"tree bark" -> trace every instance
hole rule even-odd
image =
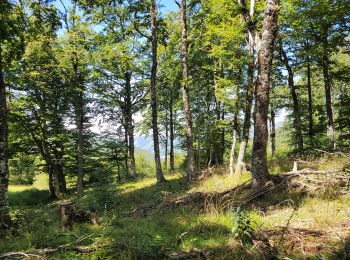
[[[124,162],[126,174],[127,177],[129,177],[129,162],[128,155],[129,147],[128,132],[128,128],[127,124],[124,119],[123,125],[124,129],[124,142],[125,146],[124,151]]]
[[[336,148],[334,133],[333,107],[332,102],[332,85],[330,73],[330,67],[328,44],[328,29],[325,29],[322,36],[322,45],[323,49],[322,62],[323,73],[325,89],[326,103],[327,119],[327,135],[330,142],[330,145],[334,148]]]
[[[245,153],[246,153],[246,149],[249,139],[249,132],[251,125],[251,119],[253,99],[254,89],[254,74],[255,70],[254,51],[254,47],[255,43],[254,36],[256,34],[255,29],[250,25],[248,27],[248,53],[250,61],[248,65],[248,79],[246,93],[246,99],[245,106],[243,127],[242,134],[242,139],[237,160],[235,172],[237,174],[241,174],[243,169]],[[246,24],[249,24],[254,14],[255,5],[255,1],[251,0],[250,9],[249,13],[245,8],[246,4],[245,0],[239,0],[238,2],[242,7],[244,19]]]
[[[125,103],[126,116],[125,120],[128,127],[127,126],[128,132],[127,130],[128,136],[128,147],[130,166],[130,174],[131,178],[135,178],[136,176],[136,169],[135,154],[134,135],[133,114],[131,96],[131,75],[128,71],[125,74],[125,90],[126,94]]]
[[[233,133],[231,149],[230,153],[230,157],[229,166],[230,176],[233,176],[234,172],[234,156],[236,144],[237,138],[238,120],[238,112],[239,114],[238,107],[238,100],[237,102],[236,109],[237,109],[234,114],[233,123]]]
[[[83,93],[79,93],[77,102],[79,103],[77,108],[76,109],[76,116],[77,138],[77,145],[78,151],[77,158],[78,174],[77,189],[77,193],[78,197],[79,197],[83,196],[84,190],[83,182],[84,172],[84,122]]]
[[[258,77],[256,87],[256,98],[254,114],[254,135],[252,155],[252,166],[253,188],[262,188],[269,180],[269,175],[267,163],[267,151],[268,129],[267,125],[269,102],[269,93],[271,70],[273,58],[274,44],[278,28],[278,15],[279,11],[278,0],[267,0],[266,3],[265,14],[263,22],[261,46],[258,55],[258,65],[259,63]]]
[[[52,197],[56,198],[61,199],[63,198],[63,194],[66,193],[66,184],[62,166],[59,162],[51,162],[49,166],[48,164],[49,172],[49,176],[51,176],[51,180],[53,182],[50,184],[52,189]]]
[[[213,139],[215,140],[212,145],[212,147],[214,155],[213,160],[213,164],[219,165],[223,164],[223,160],[222,141],[222,137],[220,131],[220,129],[216,128],[214,128],[213,135]],[[221,103],[223,103],[217,99],[216,93],[218,88],[218,84],[219,84],[215,74],[214,72],[214,89],[215,87],[214,93],[215,111],[216,115],[216,119],[217,125],[221,118]]]
[[[170,160],[170,170],[172,173],[175,169],[174,160],[174,127],[173,110],[173,98],[171,97],[170,107],[169,116],[169,121],[170,139],[170,150],[169,154]]]
[[[3,68],[2,47],[0,43],[0,229],[5,228],[9,228],[11,225],[11,220],[9,216],[8,201],[8,183],[9,179],[8,160],[8,118],[7,109],[6,90],[6,86],[5,82]]]
[[[84,90],[82,85],[79,79],[78,70],[78,61],[75,57],[73,60],[73,68],[74,74],[73,85],[76,89],[74,94],[75,98],[73,102],[74,106],[75,117],[76,131],[77,137],[76,141],[77,153],[77,196],[82,198],[84,191],[83,181],[84,173]]]
[[[151,25],[151,30],[152,34],[151,38],[152,52],[152,57],[151,80],[151,97],[152,119],[153,138],[154,144],[154,152],[156,168],[156,175],[158,183],[166,181],[162,171],[160,153],[159,148],[159,136],[157,118],[157,98],[156,89],[157,63],[157,9],[156,5],[155,0],[152,0],[150,5]]]
[[[168,142],[169,136],[168,119],[168,110],[166,110],[165,121],[165,155],[164,159],[165,169],[166,174],[168,170]]]
[[[193,147],[192,124],[192,117],[190,108],[189,89],[188,80],[189,82],[188,73],[188,61],[187,24],[187,5],[186,0],[181,0],[180,8],[181,18],[181,53],[183,72],[183,77],[182,81],[183,89],[183,102],[185,118],[186,126],[187,151],[188,166],[187,177],[189,180],[193,177],[195,170],[194,151]]]
[[[311,70],[310,59],[308,55],[307,60],[307,81],[308,99],[308,111],[309,125],[308,134],[310,139],[311,145],[312,147],[313,145],[313,137],[314,133],[313,120],[313,105],[312,94],[311,75]]]
[[[283,48],[282,41],[280,42],[281,60],[287,69],[288,75],[288,83],[289,89],[291,93],[293,104],[293,125],[295,130],[295,134],[297,142],[297,149],[300,151],[304,150],[303,149],[303,140],[302,136],[301,123],[300,110],[298,98],[294,82],[294,73],[292,68],[289,63],[287,55]]]
[[[273,107],[271,107],[270,120],[270,132],[271,150],[271,156],[273,157],[275,156],[276,144],[275,138],[276,138],[275,120],[275,111]]]

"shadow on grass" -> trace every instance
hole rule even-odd
[[[133,208],[150,204],[154,204],[161,201],[166,198],[171,197],[178,196],[188,190],[190,187],[184,178],[177,179],[173,179],[159,184],[153,183],[145,187],[137,188],[137,184],[130,183],[123,189],[119,188],[114,184],[105,184],[103,185],[95,184],[93,188],[86,192],[83,198],[79,199],[78,204],[83,208],[99,211],[117,211],[119,212],[131,210]]]
[[[330,254],[329,255],[327,259],[350,259],[350,237],[349,235],[346,239],[342,238],[341,245],[339,248]]]
[[[47,190],[29,189],[31,190],[27,190],[19,191],[9,192],[9,204],[12,206],[34,206],[42,204],[47,204],[50,200],[50,192]]]

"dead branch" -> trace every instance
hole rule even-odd
[[[94,233],[89,235],[83,236],[82,236],[75,241],[60,246],[56,248],[50,248],[38,249],[37,251],[42,254],[48,255],[52,255],[59,251],[63,250],[64,249],[72,247],[73,245],[83,241],[93,236],[94,234]]]
[[[128,212],[121,213],[125,216],[146,216],[151,215],[155,213],[163,212],[169,209],[174,207],[192,204],[203,207],[205,201],[209,200],[213,202],[227,199],[233,196],[237,192],[247,186],[248,183],[251,182],[251,178],[241,184],[232,188],[226,190],[222,192],[216,193],[192,192],[178,198],[161,202],[154,203],[150,205],[147,205],[136,208]]]
[[[346,156],[344,153],[340,152],[332,152],[326,151],[319,149],[314,149],[314,150],[325,154],[332,155],[336,155],[340,157],[341,156]]]
[[[282,173],[279,175],[291,175],[291,176],[295,175],[295,177],[302,175],[313,174],[331,174],[336,173],[343,172],[343,169],[329,170],[315,170],[308,168],[301,170],[293,172],[294,171]]]
[[[32,254],[33,253],[17,252],[8,252],[10,253],[6,253],[0,256],[0,259],[4,259],[19,258],[28,258],[30,259],[35,258],[42,259],[46,259],[46,258],[40,255]]]

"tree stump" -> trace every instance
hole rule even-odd
[[[73,202],[68,202],[59,205],[60,224],[60,226],[61,230],[65,230],[67,227],[72,228],[73,224],[74,216],[74,207],[75,203]]]
[[[97,214],[97,213],[80,209],[76,207],[74,202],[67,202],[59,205],[60,225],[61,230],[65,230],[67,227],[72,228],[73,226],[73,222],[81,223],[84,222],[89,222],[94,225],[98,225],[99,223],[99,218]]]

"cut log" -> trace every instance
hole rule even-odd
[[[73,225],[73,218],[74,206],[74,202],[66,202],[68,203],[63,203],[59,205],[60,224],[60,226],[61,230],[65,230],[68,226],[71,229]]]

